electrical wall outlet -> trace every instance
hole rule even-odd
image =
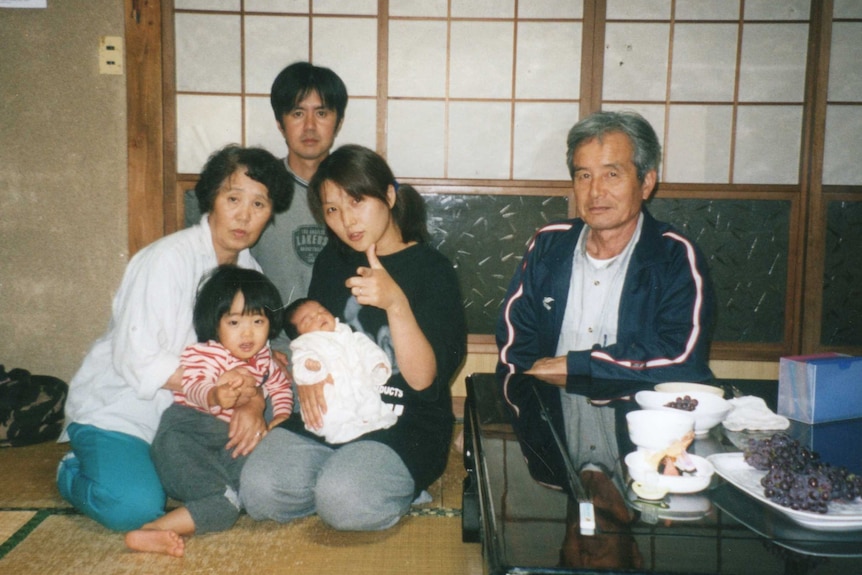
[[[99,74],[123,75],[124,61],[123,38],[118,36],[100,36],[99,53]]]

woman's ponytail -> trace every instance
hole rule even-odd
[[[408,184],[400,184],[396,182],[394,186],[396,191],[396,201],[392,211],[396,222],[401,232],[403,241],[424,243],[428,241],[429,237],[427,226],[427,220],[426,209],[424,200],[417,190]]]

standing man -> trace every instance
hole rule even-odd
[[[288,151],[283,163],[294,178],[294,200],[289,210],[275,219],[252,251],[264,272],[278,288],[285,304],[306,295],[315,259],[326,243],[326,227],[316,222],[308,206],[307,197],[308,182],[315,173],[319,165],[327,156],[342,125],[348,100],[347,88],[340,77],[330,69],[305,62],[296,62],[283,69],[273,82],[270,98],[278,129],[284,137]],[[286,342],[280,342],[285,344],[273,346],[286,352]]]
[[[656,188],[662,148],[650,123],[636,113],[598,112],[577,123],[568,134],[567,163],[573,182],[578,218],[548,225],[537,231],[507,290],[496,332],[499,353],[498,374],[525,372],[541,376],[581,375],[601,379],[633,380],[647,382],[678,381],[704,381],[713,377],[708,365],[709,340],[715,303],[705,259],[693,243],[668,224],[654,220],[643,204]]]

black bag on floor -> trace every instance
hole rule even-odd
[[[17,368],[6,372],[4,366],[0,365],[0,447],[23,446],[57,439],[61,433],[64,416],[63,410],[68,388],[66,383],[59,379],[51,376],[32,375],[28,370]]]

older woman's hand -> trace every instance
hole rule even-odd
[[[254,395],[243,406],[235,408],[229,424],[229,441],[224,448],[231,450],[234,458],[249,454],[257,445],[267,433],[267,427],[263,414],[265,407],[265,400],[261,390],[257,388]]]
[[[323,386],[333,384],[333,380],[331,374],[327,374],[326,378],[317,383],[301,385],[297,385],[297,393],[303,422],[310,428],[316,430],[322,428],[323,424],[323,417],[327,410]]]
[[[172,391],[183,392],[182,380],[182,376],[184,371],[184,367],[181,364],[172,374],[167,381],[162,387],[167,390]]]

